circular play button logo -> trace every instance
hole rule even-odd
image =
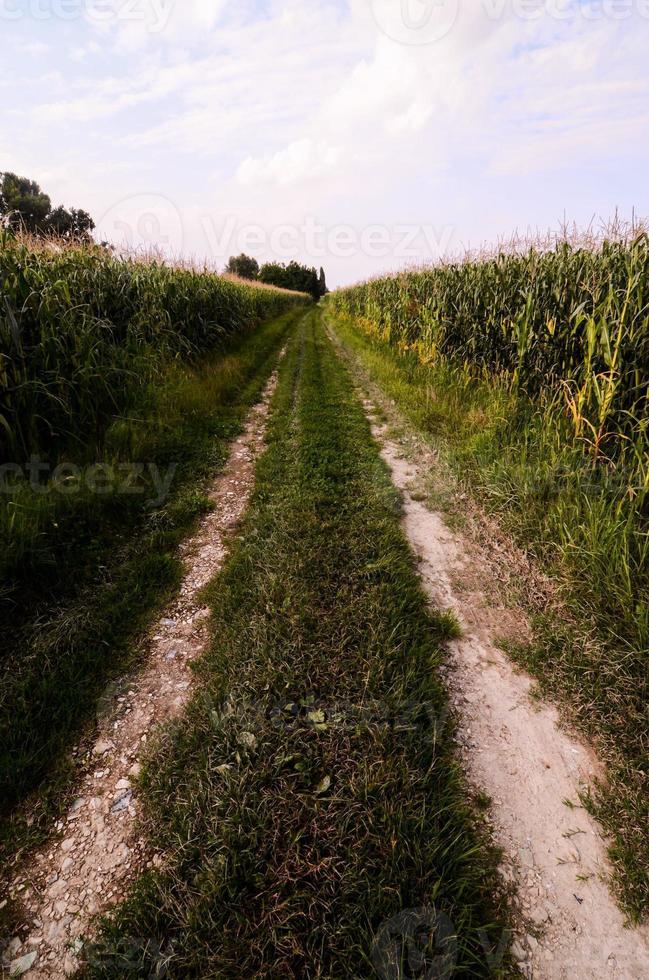
[[[406,45],[426,45],[434,43],[448,35],[455,25],[459,12],[459,0],[371,0],[371,7],[374,18],[380,30],[387,36],[398,43]]]

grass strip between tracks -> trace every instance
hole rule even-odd
[[[197,666],[198,690],[185,716],[163,735],[142,777],[147,838],[163,858],[164,870],[144,875],[89,952],[85,976],[164,975],[170,977],[378,977],[395,980],[407,969],[439,969],[438,976],[502,976],[506,941],[492,853],[486,844],[480,819],[453,754],[446,695],[436,677],[445,639],[458,628],[448,616],[429,614],[399,521],[400,501],[380,458],[350,378],[313,311],[291,341],[282,365],[270,423],[268,451],[258,464],[256,490],[241,535],[222,573],[211,586],[213,644]]]

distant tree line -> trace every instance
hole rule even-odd
[[[43,191],[37,182],[8,171],[0,171],[0,224],[14,231],[24,230],[33,234],[49,234],[76,240],[90,240],[90,233],[96,228],[92,217],[84,210],[59,206],[53,209],[50,197]],[[328,293],[324,269],[317,271],[295,261],[288,263],[270,262],[260,266],[257,260],[245,254],[230,258],[225,271],[243,279],[252,280],[293,291],[308,293],[316,301]]]
[[[309,293],[316,301],[328,293],[324,269],[320,268],[319,274],[315,268],[310,268],[292,260],[289,264],[273,262],[264,264],[260,267],[256,259],[242,253],[240,256],[231,257],[226,267],[226,272],[236,275],[242,279],[254,280],[267,284],[291,290]]]
[[[0,220],[5,226],[17,231],[22,229],[34,234],[52,234],[67,238],[80,240],[89,239],[90,233],[95,227],[93,219],[86,211],[73,208],[69,210],[61,206],[53,208],[50,197],[42,191],[38,183],[10,172],[0,172]]]

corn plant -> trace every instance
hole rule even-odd
[[[19,238],[0,232],[0,461],[21,459],[34,452],[54,457],[72,442],[78,447],[101,444],[102,434],[115,416],[126,410],[140,388],[154,380],[172,358],[191,358],[220,346],[229,335],[244,331],[309,299],[302,294],[255,286],[190,268],[173,268],[159,261],[145,262],[120,258],[99,247],[44,245]]]
[[[483,261],[463,261],[367,282],[332,294],[333,309],[361,320],[367,328],[399,348],[415,350],[422,361],[446,358],[468,366],[474,373],[509,377],[512,385],[533,396],[561,392],[566,416],[572,421],[576,435],[586,440],[594,456],[619,453],[622,442],[635,439],[647,414],[649,393],[649,240],[644,233],[629,241],[605,241],[595,248],[575,248],[565,242],[549,252],[530,250],[523,254],[501,254]]]
[[[645,233],[579,246],[564,240],[546,250],[537,248],[451,263],[363,283],[330,295],[328,302],[336,313],[353,320],[356,328],[419,361],[420,368],[434,386],[449,440],[464,446],[463,473],[472,466],[483,495],[488,485],[493,508],[517,512],[521,536],[539,542],[568,575],[587,610],[624,649],[636,683],[645,682],[649,634],[649,241]],[[463,425],[473,441],[455,435]],[[474,420],[467,414],[472,405],[479,408]],[[503,414],[503,395],[510,400]]]

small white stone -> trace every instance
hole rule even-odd
[[[109,740],[99,740],[93,748],[93,755],[100,756],[105,754],[114,748],[114,743]]]
[[[514,940],[511,945],[511,952],[514,958],[519,962],[526,960],[527,954],[518,941]]]
[[[31,969],[38,957],[38,951],[34,951],[13,961],[10,965],[9,972],[10,977],[16,977],[21,976]]]
[[[7,948],[6,953],[9,958],[15,957],[22,945],[21,941],[18,937],[14,937],[9,943]]]
[[[118,813],[127,809],[131,803],[133,795],[131,790],[126,791],[122,791],[115,796],[115,801],[111,809],[111,813]]]

